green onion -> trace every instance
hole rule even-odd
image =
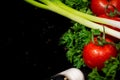
[[[94,29],[98,29],[102,32],[104,31],[103,29],[103,25],[101,24],[105,24],[108,25],[113,26],[120,29],[120,22],[118,21],[108,19],[96,17],[96,16],[91,15],[80,12],[70,7],[69,7],[63,3],[59,0],[41,0],[37,1],[33,0],[24,0],[27,2],[37,7],[51,11],[61,15],[72,20],[81,24],[87,27]],[[108,26],[104,26],[105,30],[105,33],[112,36],[117,38],[120,39],[120,32],[107,27]]]
[[[55,0],[56,4],[60,6],[62,8],[70,12],[71,13],[72,13],[79,16],[87,19],[91,21],[94,21],[95,22],[104,24],[112,26],[120,29],[120,22],[118,21],[113,20],[104,18],[97,17],[92,15],[86,14],[82,12],[76,10],[72,8],[67,6],[64,4],[59,0]]]

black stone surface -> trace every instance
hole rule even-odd
[[[25,2],[23,1],[25,0],[14,0],[12,1],[6,1],[6,5],[3,9],[3,19],[4,17],[3,21],[2,30],[0,36],[0,44],[1,54],[5,55],[4,56],[3,58],[4,64],[4,71],[3,71],[5,75],[10,75],[11,78],[20,79],[18,78],[30,79],[32,78],[41,80],[45,78],[49,77],[55,74],[71,67],[71,65],[67,60],[65,56],[65,52],[62,46],[59,46],[59,39],[70,26],[69,21],[70,20],[65,18],[52,12],[47,11],[39,8],[37,8]]]
[[[63,47],[58,45],[59,43],[59,39],[68,29],[71,26],[70,21],[70,20],[62,16],[55,13],[38,8],[35,7],[25,2],[23,1],[25,0],[15,0],[11,1],[12,0],[3,2],[2,11],[0,12],[4,14],[0,15],[2,16],[1,30],[0,35],[0,52],[2,56],[3,60],[2,58],[3,65],[2,63],[3,68],[1,68],[3,71],[2,75],[3,74],[7,76],[3,78],[19,79],[26,79],[28,80],[33,78],[34,80],[39,79],[37,80],[42,80],[51,76],[57,73],[72,67],[72,65],[68,62],[66,58],[64,49]],[[88,72],[87,69],[82,69],[86,76]],[[120,79],[119,73],[117,79],[118,80]]]

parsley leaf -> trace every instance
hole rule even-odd
[[[116,74],[120,67],[120,59],[117,59],[120,58],[120,53],[117,58],[112,57],[110,58],[112,59],[110,59],[105,62],[105,67],[101,70],[103,71],[98,72],[98,70],[96,68],[92,69],[92,72],[88,74],[88,80],[115,80]],[[102,76],[101,74],[102,72]]]

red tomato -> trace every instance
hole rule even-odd
[[[106,12],[109,13],[110,11],[114,12],[115,8],[120,12],[120,0],[91,0],[91,5],[90,5],[92,12],[96,15],[106,14]],[[106,10],[107,5],[108,7]]]
[[[111,56],[114,57],[118,56],[117,55],[117,51],[116,47],[111,44],[106,44],[102,46],[98,45],[97,46],[97,41],[95,38],[95,43],[91,42],[88,44],[84,46],[83,53],[83,59],[85,63],[89,68],[93,68],[97,67],[98,70],[101,70],[104,66],[104,62],[109,59],[110,59]],[[109,39],[106,39],[107,42],[113,42]]]

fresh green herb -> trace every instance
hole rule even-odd
[[[117,71],[118,69],[119,71],[120,65],[120,58],[119,60],[120,55],[119,54],[117,58],[115,58],[111,57],[111,59],[105,62],[105,66],[102,70],[102,74],[99,73],[101,72],[98,72],[96,68],[93,69],[91,73],[89,73],[88,78],[90,80],[115,80],[116,75]]]
[[[60,42],[61,45],[65,45],[66,49],[67,47],[67,51],[66,55],[68,59],[71,63],[73,63],[74,66],[78,68],[81,68],[79,67],[84,66],[84,64],[82,56],[82,50],[84,46],[85,45],[91,41],[91,37],[93,34],[94,32],[94,35],[99,35],[100,33],[100,31],[98,30],[92,30],[88,28],[87,28],[84,26],[80,24],[76,23],[74,23],[73,27],[72,27],[61,37]]]
[[[88,80],[103,80],[104,78],[105,77],[101,76],[97,70],[97,68],[94,68],[91,73],[88,74]]]
[[[87,12],[85,11],[89,12],[90,11],[92,13],[90,9],[88,7],[90,3],[90,1],[88,0],[64,0],[61,2],[63,2],[67,5],[73,8],[82,12]],[[82,3],[82,4],[81,5],[81,3]]]

